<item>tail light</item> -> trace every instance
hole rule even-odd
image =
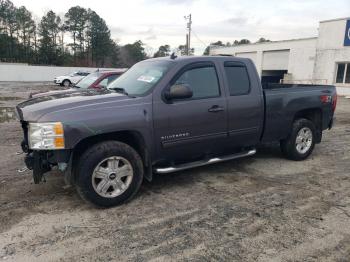
[[[322,95],[321,94],[320,99],[323,104],[326,104],[331,103],[332,105],[332,110],[335,111],[337,102],[337,96],[336,92],[333,96],[329,95]]]
[[[320,99],[323,104],[330,103],[332,100],[332,96],[328,95],[322,95],[321,94]]]

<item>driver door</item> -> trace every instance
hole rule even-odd
[[[193,93],[192,98],[180,99],[169,101],[162,99],[153,102],[154,132],[155,142],[158,155],[167,160],[186,160],[217,151],[225,142],[227,138],[227,114],[225,97],[220,85],[215,65],[211,62],[201,62],[186,66],[180,70],[173,80],[169,84],[163,92],[166,92],[173,85],[185,84],[189,86]]]

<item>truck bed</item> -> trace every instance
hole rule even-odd
[[[336,92],[335,87],[330,85],[307,85],[285,84],[270,84],[263,90],[265,109],[264,132],[262,136],[262,142],[276,141],[276,138],[280,140],[287,137],[291,129],[293,121],[296,115],[304,110],[315,110],[320,111],[322,130],[326,129],[330,126],[331,116],[332,116],[331,107],[321,102],[321,95],[329,95],[333,96]]]

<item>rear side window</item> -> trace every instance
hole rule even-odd
[[[229,90],[231,96],[244,95],[249,93],[250,91],[250,82],[247,70],[245,66],[243,65],[234,64],[230,65],[225,63],[225,72],[228,84]]]
[[[119,77],[119,75],[111,75],[109,76],[108,77],[108,84],[109,84],[113,81]]]
[[[108,76],[102,80],[99,84],[100,85],[104,87],[106,87],[112,82],[120,76],[118,75],[112,75]]]
[[[215,97],[221,96],[220,95],[218,80],[217,75],[214,66],[208,66],[202,66],[197,68],[193,68],[189,69],[182,73],[178,79],[176,80],[175,84],[188,84],[193,92],[193,96],[192,99],[197,99]]]

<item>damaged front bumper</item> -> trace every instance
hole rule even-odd
[[[26,167],[33,172],[33,177],[35,185],[39,183],[43,180],[43,175],[53,169],[57,169],[64,173],[65,179],[67,183],[72,184],[73,182],[71,174],[71,162],[72,150],[68,149],[44,150],[33,150],[29,148],[28,129],[28,122],[23,121],[22,111],[17,107],[17,115],[20,120],[24,135],[24,139],[21,143],[22,152],[26,153],[24,160]]]
[[[51,170],[56,168],[65,174],[65,180],[70,183],[71,183],[71,150],[48,150],[44,151],[40,150],[27,150],[28,147],[25,144],[25,142],[22,142],[22,148],[26,155],[24,159],[25,164],[28,169],[33,171],[33,175],[34,183],[36,184],[40,183],[43,179],[43,175]]]

